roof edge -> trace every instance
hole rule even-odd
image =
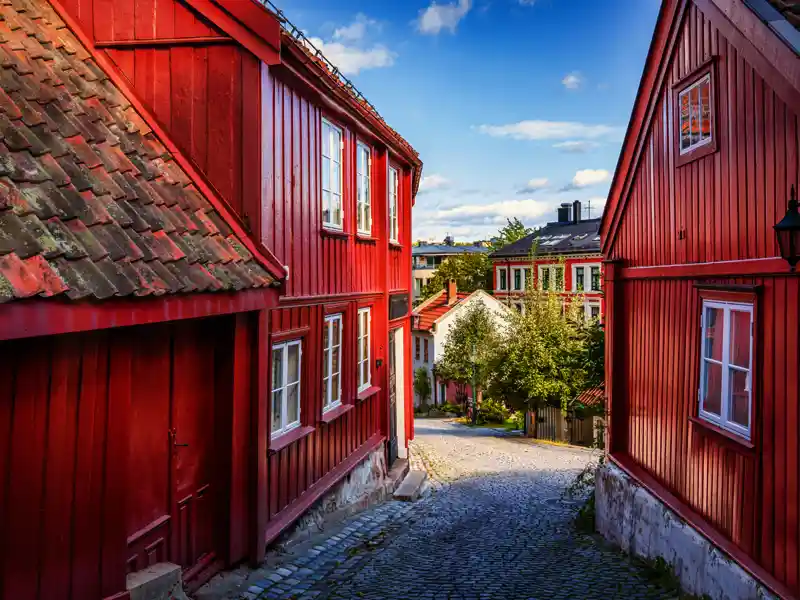
[[[76,21],[62,5],[60,0],[48,0],[61,19],[118,89],[124,94],[126,98],[171,154],[175,160],[214,208],[231,228],[254,257],[276,280],[281,281],[287,277],[284,267],[274,254],[261,243],[254,241],[225,200],[218,195],[211,185],[189,159],[179,149],[155,117],[144,105],[117,68],[103,52],[98,51],[93,42]]]
[[[418,314],[420,310],[425,308],[440,296],[447,291],[443,289],[424,301],[412,311],[412,314]]]

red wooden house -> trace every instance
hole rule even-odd
[[[0,4],[0,385],[0,600],[128,598],[125,575],[164,560],[181,565],[185,582],[194,587],[228,564],[263,558],[266,545],[366,458],[402,456],[412,432],[410,383],[410,213],[422,166],[415,151],[275,13],[250,0],[14,0]]]
[[[493,268],[493,294],[501,301],[520,310],[524,309],[523,297],[527,286],[532,283],[541,289],[556,292],[567,298],[579,294],[583,296],[586,319],[601,319],[603,302],[602,289],[602,256],[600,252],[599,219],[582,219],[581,201],[576,201],[571,204],[565,202],[558,210],[558,220],[550,223],[530,235],[504,247],[490,255]]]
[[[797,186],[800,150],[800,68],[797,2],[778,0],[665,0],[662,7],[601,227],[606,268],[606,389],[610,405],[609,464],[598,484],[598,522],[601,530],[635,552],[670,560],[691,592],[719,598],[749,598],[764,590],[786,597],[800,597],[800,448],[798,441],[799,280],[781,256],[773,226],[786,215],[791,186]]]

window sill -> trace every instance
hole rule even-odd
[[[320,420],[321,423],[329,424],[354,408],[353,404],[340,404],[340,405],[326,412],[324,412]]]
[[[719,441],[740,451],[754,451],[755,445],[750,441],[737,434],[724,429],[704,419],[698,417],[690,416],[689,421],[697,428],[699,433],[715,437]]]
[[[297,441],[311,434],[316,429],[312,426],[299,426],[275,438],[270,440],[270,446],[268,450],[268,454],[271,455],[276,453]]]
[[[350,234],[342,229],[337,229],[329,227],[323,225],[321,232],[322,235],[328,237],[345,239],[351,236]]]
[[[389,243],[389,248],[399,250],[403,248],[402,244],[396,241],[390,240]],[[423,268],[427,268],[425,267],[420,267]]]
[[[356,236],[356,241],[365,243],[369,243],[374,244],[377,242],[377,238],[374,237],[369,234],[363,233],[358,233]]]
[[[359,402],[363,401],[377,394],[382,389],[378,386],[372,386],[358,393],[357,398]]]

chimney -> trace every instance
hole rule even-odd
[[[573,209],[573,213],[572,215],[573,219],[573,223],[577,224],[581,222],[582,212],[582,206],[580,200],[575,200],[572,205]]]
[[[457,285],[455,279],[449,279],[447,286],[447,305],[452,306],[456,302],[457,296]]]
[[[570,215],[571,203],[562,203],[558,210],[558,223],[565,224],[570,222]]]

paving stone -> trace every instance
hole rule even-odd
[[[417,503],[390,501],[354,517],[332,534],[321,534],[302,555],[274,559],[251,589],[262,588],[258,599],[381,600],[516,600],[619,599],[668,600],[678,595],[650,584],[646,576],[628,558],[596,537],[577,533],[571,524],[579,504],[564,497],[565,491],[585,466],[597,458],[585,450],[531,443],[488,429],[472,429],[441,420],[417,420],[409,461],[412,470],[424,470],[428,477]]]

